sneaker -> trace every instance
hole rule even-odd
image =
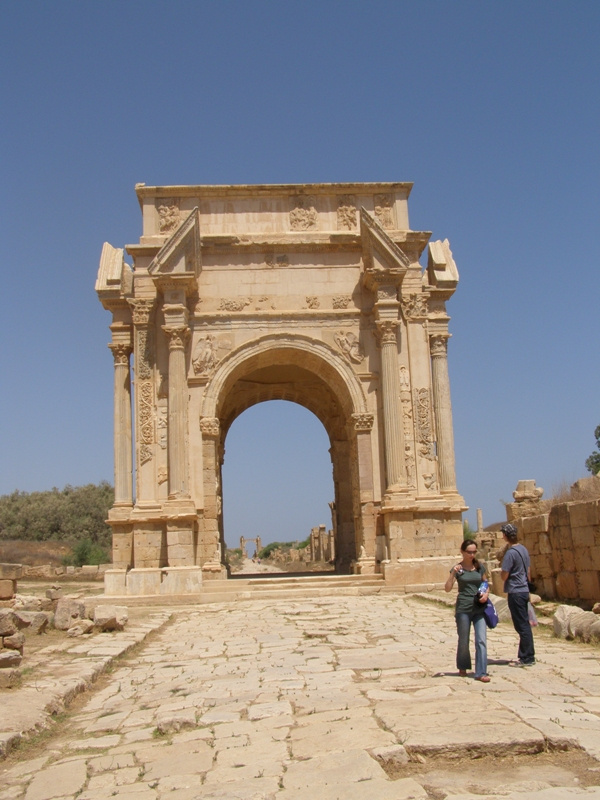
[[[530,662],[524,662],[520,660],[515,660],[517,661],[510,661],[508,665],[512,667],[530,667],[535,665],[535,660]]]

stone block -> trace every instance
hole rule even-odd
[[[559,598],[566,599],[578,599],[577,575],[573,572],[560,571],[556,577],[556,592]]]
[[[575,563],[575,554],[574,550],[568,549],[568,550],[563,548],[561,551],[561,565],[563,570],[569,572],[576,572]]]
[[[600,501],[596,500],[587,502],[578,502],[570,504],[569,512],[570,516],[570,523],[573,528],[591,526],[596,526],[598,533],[600,539]]]
[[[6,636],[2,637],[2,641],[4,648],[18,651],[22,656],[25,643],[25,636],[22,632],[17,632],[10,636]]]
[[[578,574],[579,597],[581,599],[597,601],[600,600],[600,571],[596,570],[581,570]]]
[[[127,594],[126,581],[127,572],[126,569],[112,569],[106,571],[104,575],[104,590],[106,595],[113,596],[123,596]]]
[[[19,629],[18,619],[15,612],[11,609],[0,609],[0,636],[10,636],[16,633]]]
[[[0,670],[17,667],[19,666],[22,660],[22,655],[16,650],[10,650],[6,649],[4,650],[0,650]]]
[[[522,535],[527,536],[537,534],[547,533],[549,522],[549,514],[537,514],[539,515],[521,518],[519,528]]]
[[[161,583],[161,569],[157,567],[151,568],[137,568],[130,570],[127,574],[127,594],[136,596],[145,595],[159,595]]]
[[[23,568],[21,564],[5,563],[0,563],[0,580],[12,580],[16,581],[22,577]]]
[[[72,637],[76,637],[81,636],[87,634],[91,634],[94,628],[94,624],[91,620],[87,619],[81,619],[76,621],[74,625],[67,630],[67,636]]]
[[[21,674],[19,668],[5,668],[0,670],[0,689],[9,689],[18,685],[21,678]]]
[[[555,572],[552,554],[537,555],[534,561],[532,558],[532,571],[535,571],[537,577],[545,578],[553,576]]]
[[[125,606],[103,605],[97,605],[94,611],[94,625],[102,631],[108,631],[123,630],[128,621],[128,610]]]
[[[98,574],[98,565],[83,565],[81,568],[81,578],[95,578]]]
[[[600,529],[590,525],[579,527],[573,529],[572,534],[573,543],[575,548],[586,547],[590,547],[600,545]]]
[[[590,547],[580,546],[573,552],[574,569],[578,572],[589,570],[591,562],[590,553]]]
[[[418,559],[404,559],[381,565],[386,584],[393,586],[425,585],[445,583],[450,569],[458,560],[458,556],[445,556],[436,558]]]
[[[13,598],[16,593],[17,589],[17,581],[10,579],[0,579],[0,600],[8,600]]]
[[[600,569],[600,546],[594,546],[590,548],[590,567],[593,569]]]
[[[58,601],[54,619],[54,625],[57,630],[67,630],[72,627],[75,621],[81,619],[85,618],[85,604],[81,601],[69,598],[63,598]]]

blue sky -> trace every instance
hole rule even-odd
[[[510,500],[519,479],[535,478],[547,493],[586,474],[584,462],[595,446],[593,431],[600,422],[597,332],[598,294],[600,4],[593,2],[442,2],[270,1],[20,2],[4,1],[0,10],[2,231],[0,257],[3,278],[0,416],[1,423],[0,494],[112,480],[112,357],[108,348],[110,319],[95,296],[94,283],[103,241],[119,247],[138,240],[141,224],[134,183],[158,184],[413,181],[409,207],[411,227],[449,239],[460,274],[459,288],[447,307],[451,316],[449,354],[458,482],[472,525],[479,506],[487,524],[504,518],[502,500]],[[313,524],[330,524],[331,473],[325,433],[314,417],[296,406],[262,404],[236,419],[226,442],[224,514],[229,545],[241,534],[270,540],[304,539]]]

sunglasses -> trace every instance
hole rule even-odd
[[[470,550],[468,549],[464,551],[469,554],[475,554],[477,551],[477,549],[473,550]]]

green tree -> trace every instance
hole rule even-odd
[[[586,468],[591,474],[596,475],[600,472],[600,452],[596,449],[587,459],[585,463]],[[595,428],[594,434],[596,441],[596,445],[600,450],[600,425]]]

